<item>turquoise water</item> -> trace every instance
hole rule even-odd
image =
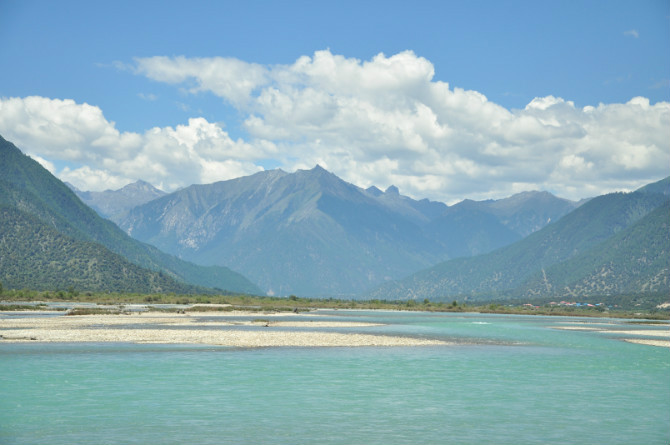
[[[571,323],[615,323],[614,329],[643,329],[619,321],[517,316],[335,311],[322,313],[337,319],[386,322],[388,326],[356,330],[446,339],[458,343],[450,346],[387,348],[286,348],[244,349],[177,345],[0,343],[0,444],[473,444],[480,443],[511,444],[668,444],[670,440],[670,349],[625,343],[618,336],[595,332],[554,330],[550,328]]]

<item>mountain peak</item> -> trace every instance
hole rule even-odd
[[[142,180],[138,180],[117,190],[106,190],[102,192],[96,192],[82,191],[74,189],[79,198],[101,215],[106,218],[113,218],[127,211],[136,206],[166,195],[166,193],[156,188],[148,182]]]
[[[541,202],[548,203],[567,203],[573,206],[575,203],[566,199],[558,197],[547,191],[525,191],[513,195],[509,197],[493,201],[493,206],[499,208],[517,208],[528,204],[532,202],[541,203]]]
[[[399,195],[399,189],[394,185],[392,185],[388,187],[385,192],[386,194],[395,195]]]
[[[136,182],[126,185],[117,191],[126,193],[141,192],[148,192],[156,194],[165,194],[161,190],[155,187],[151,184],[145,181],[141,180],[137,180]]]
[[[366,189],[366,192],[371,195],[377,197],[381,196],[383,193],[380,189],[375,186],[370,186],[370,187]]]

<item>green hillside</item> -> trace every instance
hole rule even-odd
[[[565,298],[582,297],[594,295],[613,295],[629,293],[670,293],[670,201],[665,203],[628,228],[570,260],[550,267],[542,273],[538,273],[512,294],[528,297],[553,296]]]
[[[15,208],[4,206],[0,208],[0,280],[5,288],[44,290],[64,290],[68,289],[94,291],[161,293],[182,293],[211,292],[211,290],[181,283],[160,272],[150,271],[131,263],[121,256],[113,253],[99,244],[74,239],[62,234],[36,217]]]
[[[9,142],[0,137],[0,204],[16,208],[34,216],[60,233],[76,240],[98,243],[115,253],[142,267],[152,270],[160,270],[177,280],[196,285],[237,292],[260,294],[260,289],[243,276],[224,267],[201,267],[164,253],[153,247],[132,239],[111,222],[102,218],[93,210],[84,204],[69,188],[40,165]]]
[[[666,196],[670,196],[670,176],[663,179],[640,188],[636,191],[643,193],[656,194],[662,194]]]

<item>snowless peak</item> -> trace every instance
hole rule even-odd
[[[298,170],[298,172],[300,171],[308,173],[311,176],[315,176],[332,175],[332,173],[331,173],[318,164],[316,164],[312,169],[308,170]]]
[[[307,171],[310,177],[317,178],[326,178],[331,181],[336,180],[338,182],[342,181],[341,179],[331,172],[327,170],[318,164],[315,167]]]
[[[139,180],[135,182],[127,185],[118,190],[127,193],[142,192],[146,192],[155,193],[161,194],[165,192],[155,187],[151,184],[143,180]]]
[[[365,191],[372,195],[376,197],[382,195],[383,193],[380,189],[375,186],[372,186],[368,188]]]
[[[399,195],[399,190],[396,186],[392,185],[388,187],[385,192],[386,194],[395,195]]]

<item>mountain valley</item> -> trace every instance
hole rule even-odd
[[[277,169],[212,184],[190,186],[167,194],[141,180],[117,190],[86,192],[61,182],[5,139],[0,141],[0,203],[3,221],[0,242],[0,281],[9,288],[61,289],[68,284],[84,289],[182,293],[224,291],[264,295],[402,300],[413,299],[484,301],[494,299],[554,297],[571,298],[629,293],[660,293],[670,291],[667,219],[670,178],[652,183],[633,193],[613,193],[574,203],[545,192],[523,192],[504,199],[481,201],[465,200],[453,205],[403,196],[396,187],[364,189],[346,182],[320,167],[288,173]]]
[[[205,185],[194,185],[136,207],[114,221],[131,236],[185,259],[201,264],[228,266],[249,277],[272,295],[295,294],[322,297],[352,297],[364,290],[389,280],[397,279],[447,259],[484,253],[519,240],[527,233],[567,213],[578,205],[545,193],[528,193],[501,200],[451,206],[427,200],[415,200],[400,194],[395,186],[382,191],[374,187],[363,189],[346,182],[318,166],[312,169],[288,173],[279,170],[265,171],[251,176]]]

